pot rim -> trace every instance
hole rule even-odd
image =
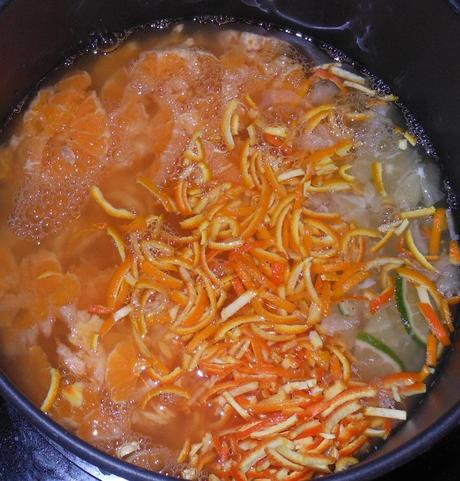
[[[1,370],[0,375],[0,393],[23,414],[38,428],[39,432],[72,453],[99,468],[102,472],[106,470],[110,473],[129,480],[133,479],[141,481],[170,481],[177,478],[164,475],[135,466],[127,462],[109,455],[96,448],[65,429],[47,415],[41,411],[21,393],[15,387]],[[386,454],[376,459],[360,463],[355,467],[341,473],[328,475],[327,479],[333,481],[362,481],[374,479],[395,469],[413,459],[427,450],[453,429],[460,420],[460,400],[448,410],[433,426],[425,430],[415,438],[407,441],[395,451]]]

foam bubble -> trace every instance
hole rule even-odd
[[[27,238],[39,241],[46,237],[59,231],[78,217],[90,187],[89,182],[77,177],[66,177],[64,181],[58,182],[52,180],[43,175],[34,175],[26,178],[23,184],[16,195],[14,208],[9,220],[10,227],[18,237]]]

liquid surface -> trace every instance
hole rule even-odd
[[[386,439],[397,421],[406,419],[409,398],[426,392],[425,380],[433,373],[442,350],[449,345],[452,323],[449,304],[457,303],[460,252],[439,184],[439,171],[420,154],[414,139],[401,124],[391,96],[381,96],[348,67],[330,61],[310,44],[303,50],[275,37],[233,30],[179,25],[163,34],[143,34],[127,41],[107,55],[83,60],[54,84],[40,90],[18,122],[10,139],[0,149],[0,358],[2,368],[34,403],[65,427],[102,450],[139,466],[188,479],[305,479],[353,466],[377,440]]]

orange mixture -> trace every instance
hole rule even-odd
[[[229,30],[188,34],[180,27],[150,44],[130,40],[110,55],[40,91],[20,121],[10,142],[0,150],[1,211],[0,284],[1,366],[36,405],[78,436],[115,456],[144,467],[188,479],[231,480],[301,480],[350,467],[379,439],[386,439],[397,421],[406,419],[405,398],[426,392],[425,380],[433,371],[443,347],[448,346],[453,328],[449,306],[459,299],[439,288],[442,266],[460,263],[458,244],[447,239],[446,209],[423,205],[419,197],[399,203],[396,178],[383,157],[369,155],[363,136],[394,97],[377,95],[363,78],[335,63],[314,67],[300,62],[289,45],[277,39]],[[397,320],[402,353],[369,327],[380,316]],[[416,139],[393,126],[388,138],[395,143],[397,155],[406,155]],[[349,199],[365,199],[371,191],[373,208],[365,207],[354,217]],[[412,309],[403,288],[419,296]],[[417,318],[427,329],[415,327]]]

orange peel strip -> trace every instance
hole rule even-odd
[[[61,378],[61,375],[58,369],[54,368],[50,368],[50,385],[46,396],[43,402],[40,407],[41,410],[46,413],[51,409],[58,395]]]
[[[414,241],[411,228],[410,227],[406,229],[405,236],[406,241],[410,251],[421,265],[431,272],[438,272],[428,261],[425,257],[419,250],[416,245]]]
[[[136,182],[146,188],[149,192],[153,194],[156,199],[163,205],[164,209],[168,212],[176,212],[177,209],[173,200],[168,195],[163,192],[157,187],[153,181],[142,175]]]
[[[143,399],[140,404],[141,409],[145,409],[145,408],[149,401],[158,396],[170,394],[190,400],[191,396],[190,392],[185,389],[178,386],[164,386],[158,387],[153,389],[147,393]]]
[[[107,201],[104,196],[101,190],[96,186],[91,186],[90,193],[92,197],[96,202],[104,211],[108,215],[116,218],[128,220],[134,220],[137,216],[135,213],[123,208],[116,208]]]
[[[377,191],[382,197],[386,197],[387,195],[384,184],[383,179],[383,173],[382,164],[379,162],[373,162],[372,165],[372,175],[375,187]]]

